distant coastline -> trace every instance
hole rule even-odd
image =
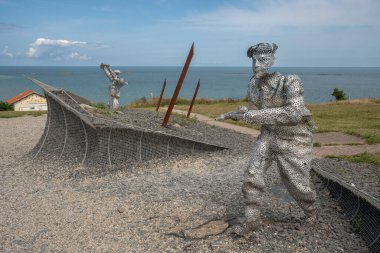
[[[98,66],[80,67],[21,66],[23,67],[0,66],[0,100],[5,100],[27,89],[31,89],[40,92],[38,88],[23,76],[30,76],[48,84],[71,91],[96,102],[107,102],[107,96],[108,80]],[[380,97],[380,67],[274,67],[272,71],[277,71],[283,74],[298,74],[303,81],[305,89],[305,102],[310,103],[320,103],[334,100],[331,94],[335,87],[344,90],[351,99]],[[201,79],[201,87],[197,97],[212,98],[241,98],[246,96],[247,84],[252,74],[251,67],[205,67],[191,66],[180,94],[180,97],[191,98],[194,91],[197,80]],[[159,95],[164,79],[167,79],[166,97],[171,97],[182,67],[129,67],[119,66],[122,74],[128,81],[129,85],[121,89],[121,104],[126,104],[142,97],[150,98],[151,94],[156,97]]]

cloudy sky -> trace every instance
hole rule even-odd
[[[0,66],[33,65],[42,65],[93,66],[105,62],[112,65],[133,66],[178,66],[183,64],[192,42],[195,41],[195,54],[192,65],[199,66],[249,66],[251,61],[245,56],[248,47],[259,42],[274,42],[278,44],[277,59],[277,66],[380,66],[380,0],[178,0],[126,0],[92,1],[20,0],[0,0]]]

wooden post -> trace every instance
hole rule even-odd
[[[164,92],[166,85],[166,78],[162,87],[161,93],[159,99],[157,103],[156,110],[157,112],[159,109],[160,105]]]
[[[200,86],[200,79],[199,79],[194,93],[189,109],[187,115],[187,117],[189,117],[191,113],[193,106],[194,103]]]
[[[162,124],[163,127],[166,127],[173,109],[175,104],[181,88],[185,77],[189,66],[193,56],[194,52],[194,42],[193,42],[186,61],[179,79],[175,90],[172,97],[171,101]]]

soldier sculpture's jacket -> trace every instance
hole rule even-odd
[[[249,111],[244,114],[244,121],[251,123],[256,123],[261,124],[273,132],[281,133],[281,135],[295,135],[304,134],[309,135],[311,131],[315,130],[315,123],[312,121],[311,112],[305,107],[303,95],[304,91],[303,84],[299,77],[295,75],[284,76],[277,72],[274,73],[266,75],[260,78],[256,78],[252,77],[249,83],[248,88]]]

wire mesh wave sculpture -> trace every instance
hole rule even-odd
[[[185,154],[190,154],[222,150],[227,148],[172,135],[167,133],[146,129],[136,126],[123,123],[108,119],[98,117],[83,108],[68,92],[48,85],[35,79],[28,78],[37,85],[44,91],[48,106],[48,115],[44,131],[40,139],[37,144],[30,153],[31,158],[51,162],[60,161],[65,163],[72,162],[90,166],[102,167],[107,166],[116,167],[127,166],[132,161],[143,161],[157,158],[170,157]]]

